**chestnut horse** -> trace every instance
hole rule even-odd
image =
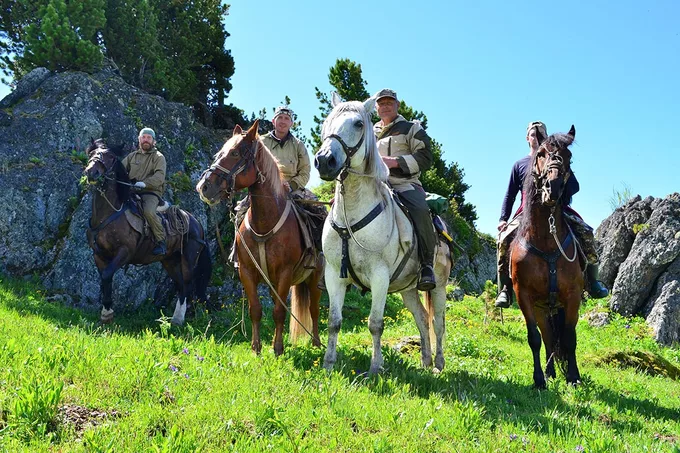
[[[213,164],[205,171],[196,187],[201,199],[209,205],[217,204],[222,200],[231,200],[235,192],[247,187],[251,205],[244,220],[238,228],[236,243],[239,266],[239,276],[247,295],[252,326],[251,348],[257,353],[261,353],[260,327],[262,309],[257,290],[258,282],[271,283],[270,291],[274,304],[275,333],[272,345],[277,356],[283,353],[283,331],[287,308],[284,304],[292,285],[290,336],[292,344],[311,333],[313,346],[320,346],[318,328],[320,291],[317,286],[323,270],[323,260],[321,256],[317,257],[314,269],[304,268],[305,246],[298,218],[283,182],[277,161],[258,136],[258,120],[245,134],[239,125],[234,130],[233,135],[216,155]]]
[[[545,377],[555,378],[555,358],[562,364],[566,361],[566,381],[573,385],[581,382],[576,360],[576,327],[584,281],[575,238],[563,215],[562,209],[570,200],[561,200],[564,187],[571,173],[571,152],[568,147],[574,142],[575,130],[573,125],[567,134],[554,134],[547,138],[538,135],[540,146],[532,156],[531,176],[527,175],[523,185],[524,208],[518,233],[510,246],[510,266],[515,294],[527,326],[528,342],[533,354],[533,378],[536,388],[546,388]],[[544,375],[540,361],[541,336],[545,345],[547,365]]]
[[[122,146],[109,148],[101,139],[93,142],[87,150],[90,158],[83,174],[94,191],[90,224],[87,231],[88,241],[94,253],[94,259],[100,275],[103,306],[100,319],[104,324],[113,320],[112,298],[112,279],[117,270],[129,264],[148,264],[159,261],[174,282],[179,294],[172,320],[173,324],[182,325],[186,314],[187,304],[194,300],[206,300],[206,289],[211,277],[212,265],[202,226],[191,214],[187,213],[188,223],[185,234],[167,234],[167,253],[163,255],[153,255],[154,241],[150,236],[144,236],[131,226],[125,215],[127,211],[136,209],[130,197],[131,191],[128,174],[121,162]]]

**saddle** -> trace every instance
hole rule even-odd
[[[189,222],[189,217],[188,213],[177,207],[153,193],[153,195],[159,198],[159,204],[156,210],[161,219],[163,227],[167,236],[183,235],[187,233]],[[145,237],[150,235],[150,229],[148,223],[143,215],[143,204],[140,194],[133,194],[129,203],[129,207],[125,211],[125,215],[128,222],[134,229]],[[141,194],[151,194],[147,192]]]
[[[296,217],[301,228],[305,249],[304,267],[310,269],[316,268],[317,255],[322,251],[321,242],[321,236],[324,223],[328,214],[324,206],[320,206],[301,202],[299,198],[293,196],[291,199]]]

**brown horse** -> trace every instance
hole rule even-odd
[[[273,347],[276,355],[283,354],[283,330],[286,314],[285,301],[292,285],[290,335],[292,343],[311,332],[313,345],[320,346],[318,331],[319,303],[321,292],[317,287],[323,268],[322,257],[317,257],[315,269],[304,268],[305,249],[301,228],[282,180],[277,162],[258,136],[258,120],[245,134],[239,125],[235,127],[233,135],[216,155],[213,164],[205,171],[196,188],[204,202],[213,205],[224,199],[231,200],[236,191],[247,188],[251,201],[251,205],[245,219],[239,227],[236,243],[239,264],[239,275],[249,302],[249,311],[252,324],[252,350],[261,353],[260,328],[262,308],[257,291],[257,283],[269,280],[275,289],[271,294],[275,304],[274,309],[275,332]]]
[[[159,261],[173,280],[179,294],[172,320],[173,324],[183,324],[188,302],[195,300],[206,300],[206,289],[211,276],[212,265],[202,226],[191,214],[185,213],[188,220],[184,234],[167,234],[167,253],[163,255],[153,255],[154,242],[151,237],[142,235],[129,222],[125,211],[137,210],[131,198],[130,179],[120,160],[123,153],[122,146],[109,148],[101,139],[93,142],[88,149],[89,161],[84,171],[87,181],[94,189],[91,218],[87,235],[101,280],[102,304],[101,321],[105,323],[113,321],[112,298],[112,280],[116,271],[127,264],[146,264]]]
[[[562,207],[570,201],[561,199],[565,184],[570,175],[571,152],[568,147],[574,142],[575,130],[573,124],[568,134],[555,134],[547,138],[539,136],[540,148],[532,155],[531,176],[527,175],[523,189],[525,204],[518,232],[510,247],[511,272],[518,303],[525,318],[528,334],[528,342],[532,350],[534,367],[533,374],[534,383],[537,388],[546,388],[545,377],[555,377],[555,358],[566,364],[566,381],[573,385],[581,381],[576,359],[576,328],[584,280],[573,234],[563,217]],[[540,366],[541,335],[545,344],[547,361],[545,375]]]

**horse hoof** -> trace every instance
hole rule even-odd
[[[183,320],[179,319],[177,319],[173,317],[170,322],[174,325],[180,327],[183,325]]]
[[[112,322],[114,317],[114,312],[111,308],[111,310],[107,310],[106,308],[102,308],[102,310],[100,316],[100,322],[103,324],[108,324]]]
[[[433,374],[438,375],[443,371],[440,368],[436,367],[435,366],[432,370]]]

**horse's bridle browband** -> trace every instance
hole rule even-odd
[[[245,170],[248,164],[251,160],[254,161],[258,140],[253,140],[252,146],[243,151],[242,157],[234,166],[231,170],[224,167],[218,163],[223,157],[218,157],[209,168],[204,171],[200,179],[209,178],[213,173],[228,184],[226,189],[220,189],[219,193],[225,192],[229,195],[233,193],[236,176]],[[256,166],[257,176],[259,182],[265,182],[265,177]],[[219,172],[214,171],[219,169]]]
[[[538,191],[541,189],[540,181],[544,180],[551,170],[563,168],[564,162],[563,157],[558,154],[558,151],[550,151],[546,145],[542,144],[536,152],[536,157],[534,158],[534,162],[532,166],[532,175],[534,179],[534,184]],[[547,152],[548,156],[547,162],[540,173],[537,170],[538,152],[543,148]],[[563,188],[571,174],[571,170],[565,172],[563,179]]]

